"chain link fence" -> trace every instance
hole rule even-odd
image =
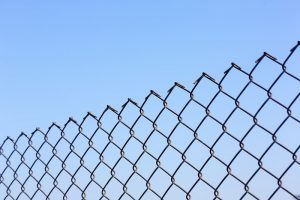
[[[151,200],[160,199],[239,199],[247,200],[256,199],[299,199],[300,187],[300,83],[299,62],[294,62],[299,56],[299,41],[284,62],[280,63],[276,58],[266,53],[257,60],[255,65],[248,73],[233,63],[219,82],[204,73],[194,82],[194,87],[190,90],[176,82],[164,98],[152,90],[141,106],[129,98],[119,112],[108,105],[100,117],[88,112],[81,122],[70,118],[63,127],[53,123],[46,132],[37,129],[30,135],[22,134],[15,140],[8,138],[2,143],[0,151],[0,197],[7,200],[46,199],[84,199],[91,200],[120,199],[124,200],[135,199]]]

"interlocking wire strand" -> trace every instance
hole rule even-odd
[[[0,149],[0,198],[8,200],[45,199],[84,199],[91,200],[119,199],[123,200],[132,199],[154,200],[159,199],[240,199],[248,200],[255,199],[299,199],[300,187],[300,87],[299,66],[290,66],[300,45],[299,41],[283,63],[266,52],[256,62],[255,66],[248,72],[234,63],[225,72],[221,80],[217,81],[205,72],[196,80],[192,89],[188,89],[176,81],[164,98],[152,90],[141,105],[129,98],[120,111],[108,106],[99,117],[89,111],[80,123],[71,117],[63,126],[53,123],[46,132],[38,128],[30,135],[22,134],[15,140],[8,137],[3,142]]]

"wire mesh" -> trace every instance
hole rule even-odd
[[[299,41],[282,64],[266,52],[256,62],[255,66],[248,73],[234,63],[225,72],[223,78],[218,82],[206,73],[196,80],[191,90],[176,82],[164,98],[152,90],[141,106],[129,98],[119,112],[108,105],[100,117],[88,112],[80,123],[70,117],[63,127],[53,123],[45,133],[38,128],[30,135],[22,134],[15,140],[8,137],[2,144],[0,150],[0,193],[1,199],[13,200],[18,199],[123,199],[245,199],[299,199],[300,171],[300,96],[300,81],[297,66],[290,66],[300,42]]]

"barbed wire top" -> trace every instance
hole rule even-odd
[[[15,140],[8,137],[2,144],[0,150],[0,198],[8,200],[45,199],[85,199],[89,200],[120,199],[141,199],[145,200],[164,199],[240,199],[248,200],[255,199],[299,199],[300,187],[300,77],[300,41],[282,63],[268,53],[264,53],[256,62],[254,67],[248,72],[233,62],[219,82],[204,72],[195,82],[193,88],[189,89],[176,82],[170,89],[166,97],[161,96],[152,90],[141,105],[129,98],[120,111],[108,106],[99,117],[89,112],[80,123],[71,117],[62,127],[53,123],[46,132],[37,128],[31,135],[22,134]]]

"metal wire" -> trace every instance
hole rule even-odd
[[[300,89],[299,85],[300,81],[298,74],[292,72],[287,64],[300,45],[299,41],[282,64],[266,52],[260,57],[250,72],[245,71],[233,62],[219,83],[205,72],[194,82],[194,87],[190,90],[176,82],[164,98],[152,90],[140,106],[130,98],[123,106],[120,112],[109,106],[103,112],[100,117],[88,112],[80,123],[70,117],[63,127],[53,123],[46,132],[37,128],[31,135],[22,134],[15,140],[8,137],[2,144],[0,150],[0,195],[1,199],[106,199],[268,199],[299,199],[300,162],[299,158],[300,150],[300,121],[297,109],[300,104]],[[263,66],[265,61],[274,67],[270,68]],[[267,74],[260,71],[267,70]],[[286,79],[285,85],[281,84]],[[276,94],[281,91],[281,96]]]

